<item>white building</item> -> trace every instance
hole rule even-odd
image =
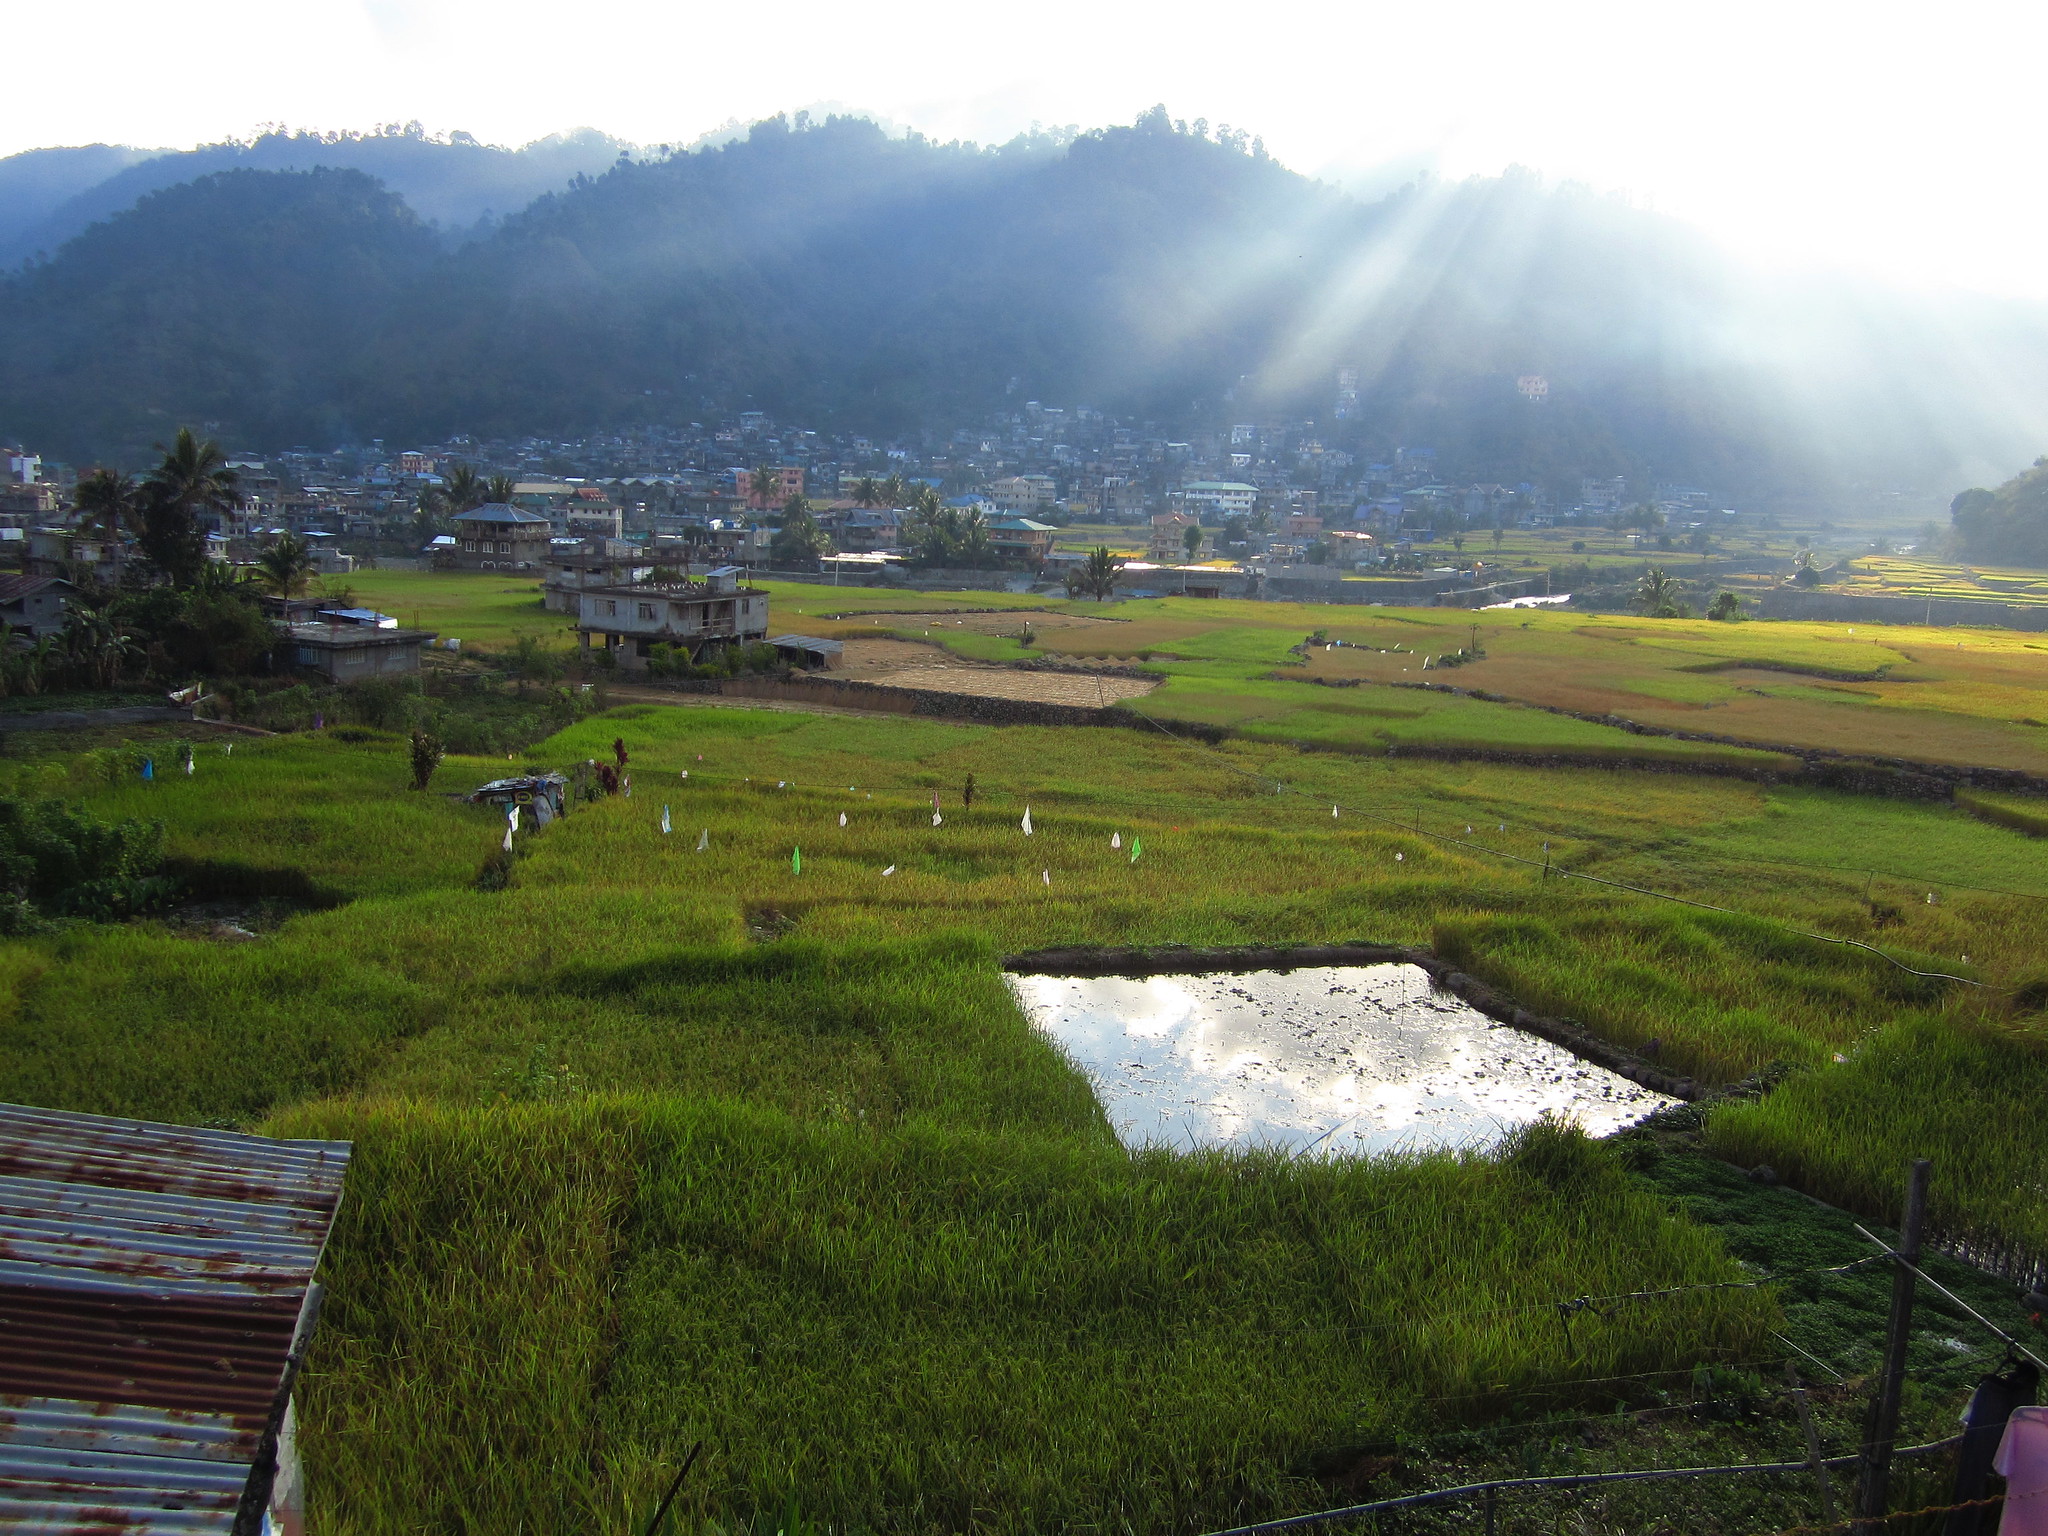
[[[1223,518],[1234,516],[1249,516],[1254,508],[1258,492],[1255,486],[1240,482],[1218,481],[1199,481],[1183,487],[1184,505],[1192,512]]]

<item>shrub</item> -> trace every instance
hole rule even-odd
[[[74,811],[58,801],[0,797],[0,886],[18,903],[30,904],[47,913],[112,921],[156,909],[175,897],[178,882],[163,875],[165,829],[161,821],[104,823]]]
[[[439,738],[424,730],[414,729],[410,737],[410,763],[414,790],[425,792],[444,755],[444,747]]]

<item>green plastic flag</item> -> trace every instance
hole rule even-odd
[[[1137,862],[1142,850],[1142,843],[1135,835],[1131,846],[1130,861],[1133,865]]]
[[[794,874],[801,875],[802,865],[800,846],[793,849],[792,858],[792,869]]]

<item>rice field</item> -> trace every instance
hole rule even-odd
[[[1498,1154],[1295,1162],[1269,1154],[1124,1153],[1073,1066],[1026,1023],[998,972],[1002,953],[1063,943],[1424,942],[1521,998],[1713,1082],[1785,1074],[1771,1097],[1714,1111],[1706,1134],[1728,1156],[1772,1163],[1859,1212],[1888,1214],[1905,1157],[1935,1156],[1937,1223],[2048,1248],[2032,1131],[2047,1074],[2035,981],[2048,879],[2029,874],[2024,834],[1956,807],[1880,801],[1686,774],[1432,762],[1303,749],[1248,734],[1207,749],[1152,730],[1001,728],[916,720],[637,705],[587,720],[507,761],[449,758],[433,790],[459,790],[524,765],[562,768],[627,747],[632,789],[519,838],[509,889],[475,888],[504,822],[445,794],[408,790],[403,738],[373,731],[199,742],[194,771],[141,783],[100,754],[0,760],[0,789],[66,795],[100,816],[161,818],[177,853],[261,876],[300,870],[322,900],[254,939],[222,944],[171,924],[80,931],[0,943],[0,1097],[358,1142],[305,1408],[316,1522],[334,1531],[642,1529],[667,1475],[698,1439],[711,1448],[682,1501],[686,1530],[1204,1530],[1332,1503],[1328,1472],[1389,1441],[1549,1405],[1607,1406],[1709,1363],[1768,1357],[1779,1318],[1768,1294],[1704,1291],[1561,1331],[1556,1300],[1740,1275],[1711,1232],[1682,1220],[1603,1148],[1547,1127]],[[1732,911],[1686,909],[1561,876],[1566,871],[1670,890]],[[1986,981],[1983,994],[1796,931],[1873,942],[1907,965]],[[1209,640],[1223,665],[1269,642],[1242,625]]]

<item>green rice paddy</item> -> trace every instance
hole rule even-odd
[[[1771,1291],[1692,1291],[1559,1326],[1558,1301],[1743,1276],[1717,1237],[1576,1132],[1539,1126],[1496,1153],[1296,1162],[1265,1153],[1126,1152],[1073,1067],[1025,1021],[1000,976],[1002,954],[1058,944],[1424,943],[1519,998],[1711,1083],[1779,1083],[1708,1112],[1706,1145],[1873,1218],[1890,1214],[1905,1160],[1933,1156],[1939,1229],[2048,1252],[2035,1126],[2047,1079],[2038,966],[2048,911],[2019,796],[1953,805],[1865,798],[1694,773],[1388,757],[1389,741],[1555,749],[1680,769],[1744,750],[1634,736],[1542,711],[1385,685],[1321,688],[1267,680],[1319,626],[1392,667],[1469,634],[1472,616],[1172,603],[1116,609],[1169,682],[1144,705],[1167,729],[1000,727],[695,706],[612,709],[506,760],[449,757],[427,794],[409,789],[404,738],[372,730],[199,740],[194,772],[141,780],[54,737],[0,759],[0,790],[62,795],[99,816],[161,818],[172,850],[211,889],[273,896],[252,939],[166,922],[0,942],[0,1097],[70,1108],[353,1139],[357,1147],[304,1402],[315,1523],[330,1532],[637,1530],[690,1445],[707,1447],[677,1510],[679,1530],[1195,1531],[1342,1502],[1341,1470],[1377,1448],[1542,1410],[1640,1406],[1709,1366],[1775,1370],[1785,1318]],[[1815,626],[1674,626],[1501,616],[1485,647],[1625,655],[1643,677],[1708,686],[1742,668],[1953,673],[1948,655]],[[509,889],[477,888],[504,821],[451,795],[502,773],[603,759],[624,743],[633,789],[521,834]],[[1987,668],[1937,692],[1963,713],[2026,688],[2036,653],[1986,640]],[[778,623],[817,631],[839,612],[810,589],[778,593]],[[1175,720],[1231,726],[1215,748],[1170,732]]]

